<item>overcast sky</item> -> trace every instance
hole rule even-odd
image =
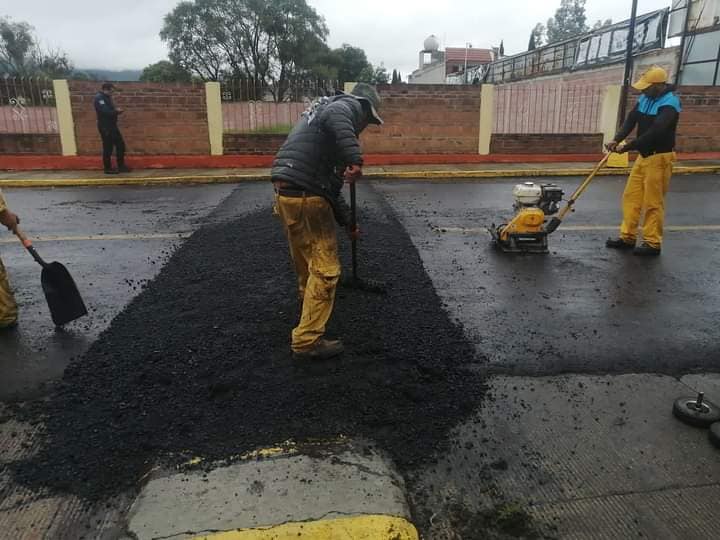
[[[364,0],[353,2],[345,0],[309,0],[310,4],[326,19],[330,31],[329,44],[334,48],[345,42],[363,48],[374,65],[383,62],[388,69],[399,68],[404,77],[417,67],[418,53],[427,35],[435,34],[444,46],[464,47],[467,41],[476,47],[490,47],[504,40],[506,55],[526,50],[530,32],[537,22],[544,22],[554,14],[561,0]],[[0,16],[9,16],[17,21],[26,21],[33,25],[44,44],[65,50],[78,68],[140,69],[167,56],[167,50],[158,35],[165,15],[177,4],[179,0],[122,0],[103,2],[91,0],[2,0]],[[632,0],[587,0],[586,7],[589,25],[600,19],[610,18],[615,22],[629,18]],[[639,0],[639,14],[670,6],[671,0]]]

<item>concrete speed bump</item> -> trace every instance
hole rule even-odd
[[[146,485],[133,505],[129,518],[128,534],[138,540],[148,540],[157,538],[231,540],[306,538],[321,539],[341,538],[351,540],[416,540],[419,536],[409,520],[409,508],[405,497],[403,480],[388,459],[368,445],[347,443],[330,449],[314,448],[311,456],[294,451],[285,453],[257,451],[254,456],[268,455],[273,457],[245,459],[207,472],[201,470],[156,476]]]
[[[198,537],[195,540],[295,540],[302,538],[317,540],[349,539],[356,540],[418,540],[418,534],[414,526],[402,518],[378,515],[372,515],[298,523],[291,523],[264,529],[236,530]]]

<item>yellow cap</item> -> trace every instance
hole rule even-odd
[[[661,83],[667,83],[668,77],[666,70],[658,66],[653,66],[644,73],[639,80],[631,85],[637,90],[642,91],[650,87],[651,85]]]

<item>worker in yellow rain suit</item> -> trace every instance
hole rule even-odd
[[[17,323],[17,304],[10,288],[6,270],[0,258],[0,330],[14,327]],[[18,225],[19,221],[18,217],[8,209],[5,199],[0,190],[0,224],[4,225],[10,230],[14,232]]]
[[[335,223],[345,227],[351,236],[357,236],[357,230],[350,230],[348,210],[340,191],[344,182],[353,182],[361,176],[363,159],[358,135],[371,123],[378,125],[383,123],[378,114],[380,98],[374,87],[360,82],[349,94],[341,93],[332,97],[325,97],[314,103],[295,126],[275,158],[271,173],[276,195],[276,207],[285,229],[296,274],[302,310],[300,321],[292,332],[291,349],[296,360],[321,360],[340,356],[344,350],[342,341],[324,339],[325,328],[333,310],[336,288],[340,274]]]
[[[632,249],[634,254],[642,256],[655,256],[661,253],[665,207],[665,195],[668,190],[676,155],[674,151],[676,130],[681,110],[680,101],[669,84],[667,72],[656,66],[648,70],[632,87],[643,92],[614,140],[607,145],[608,150],[622,152],[634,150],[639,153],[627,182],[622,201],[623,218],[619,238],[607,240],[606,247],[616,249]],[[642,231],[643,243],[636,247],[637,234],[643,207],[645,214]],[[637,125],[637,138],[625,144],[621,143]]]

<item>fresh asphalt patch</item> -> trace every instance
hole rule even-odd
[[[177,466],[197,456],[209,464],[289,440],[302,441],[332,439],[342,436],[368,440],[390,455],[403,473],[430,462],[447,447],[450,429],[473,414],[486,389],[478,365],[485,362],[465,336],[461,326],[450,319],[408,234],[382,199],[371,195],[361,207],[363,239],[360,247],[362,276],[389,282],[388,295],[339,288],[328,335],[342,337],[347,348],[343,358],[321,363],[297,363],[290,356],[289,335],[298,318],[295,279],[280,223],[267,208],[205,227],[193,234],[81,358],[72,363],[50,398],[23,407],[23,417],[45,425],[41,449],[32,459],[14,464],[15,478],[28,486],[68,492],[93,500],[136,487],[154,465]],[[349,268],[348,242],[342,240],[344,268]]]

